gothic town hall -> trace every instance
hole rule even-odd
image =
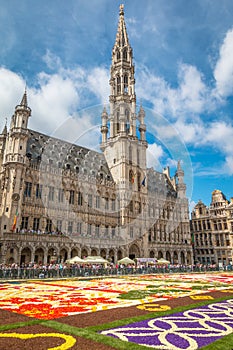
[[[133,52],[129,42],[124,16],[124,8],[121,4],[115,43],[112,52],[112,60],[110,72],[110,85],[109,108],[104,108],[100,117],[101,125],[100,132],[101,138],[100,153],[29,129],[31,113],[26,90],[19,105],[15,107],[9,129],[5,126],[0,137],[0,263],[49,263],[53,257],[62,262],[74,256],[99,255],[115,263],[122,257],[164,258],[174,263],[190,264],[193,262],[189,223],[188,202],[184,180],[184,172],[179,160],[174,178],[170,176],[169,167],[161,173],[152,168],[147,168],[146,114],[142,106],[137,107],[135,89],[135,70],[133,60]]]

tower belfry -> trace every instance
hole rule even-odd
[[[110,97],[109,95],[110,106],[109,115],[105,108],[102,114],[102,124],[101,128],[102,138],[101,148],[103,150],[113,177],[116,183],[124,184],[123,187],[127,188],[127,181],[129,184],[133,180],[135,191],[146,170],[146,153],[147,143],[145,137],[146,127],[144,123],[145,114],[142,107],[137,116],[136,105],[135,82],[135,72],[133,60],[133,51],[130,45],[127,32],[124,15],[124,6],[120,4],[118,25],[117,30],[115,43],[112,50],[112,61],[110,75]]]

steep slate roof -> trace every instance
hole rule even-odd
[[[155,171],[153,168],[151,168],[147,170],[148,192],[151,193],[157,193],[164,196],[168,196],[177,197],[177,193],[166,175],[166,174]]]
[[[104,156],[103,154],[68,142],[28,129],[29,137],[27,144],[27,149],[26,154],[32,165],[33,164],[46,164],[64,169],[69,169],[77,173],[93,176],[102,177],[113,182],[113,179]]]

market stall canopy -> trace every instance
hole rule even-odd
[[[81,257],[76,256],[70,259],[66,260],[67,263],[83,263],[83,259],[79,258]]]
[[[124,258],[118,261],[119,264],[123,264],[126,265],[131,264],[135,264],[135,262],[131,259],[127,257]]]
[[[169,261],[165,259],[162,258],[158,260],[157,263],[158,264],[170,264],[170,261]]]
[[[108,261],[102,257],[100,256],[89,256],[83,259],[83,261],[84,264],[106,264],[110,262]]]

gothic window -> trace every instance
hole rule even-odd
[[[28,219],[30,218],[23,216],[22,219],[21,225],[21,229],[28,229]]]
[[[87,233],[89,235],[91,235],[92,229],[92,225],[90,224],[88,224]]]
[[[116,54],[117,60],[120,60],[120,51],[118,50]]]
[[[62,231],[62,220],[57,220],[57,231],[60,232]]]
[[[128,76],[126,75],[124,75],[124,93],[128,93]]]
[[[63,202],[64,198],[64,190],[63,189],[59,189],[58,192],[58,200],[59,202]]]
[[[40,219],[38,218],[34,218],[33,221],[33,230],[36,231],[40,228],[39,227]]]
[[[74,204],[74,193],[75,195],[74,190],[70,190],[69,199],[69,204]]]
[[[82,222],[78,222],[77,225],[77,231],[80,235],[82,232]]]
[[[117,111],[117,126],[116,124],[117,129],[117,133],[119,133],[120,129],[119,116],[119,111]]]
[[[112,199],[112,211],[115,211],[116,207],[116,204],[115,199]]]
[[[121,93],[121,81],[120,76],[117,76],[116,80],[117,82],[117,92],[118,94]]]
[[[73,222],[72,221],[68,221],[68,232],[70,235],[73,231]]]
[[[96,208],[100,208],[100,197],[98,194],[96,197]]]
[[[47,219],[46,224],[46,230],[45,228],[46,232],[52,232],[52,220],[51,219]]]
[[[109,198],[105,198],[105,209],[108,210],[109,208]]]
[[[42,185],[40,184],[36,184],[36,198],[41,198],[42,196]]]
[[[83,201],[82,194],[79,190],[78,195],[78,205],[82,206],[83,205]]]
[[[27,197],[31,197],[32,183],[30,182],[25,182],[25,187],[24,196]]]
[[[48,198],[50,201],[54,201],[54,187],[53,186],[49,186],[49,191]]]

